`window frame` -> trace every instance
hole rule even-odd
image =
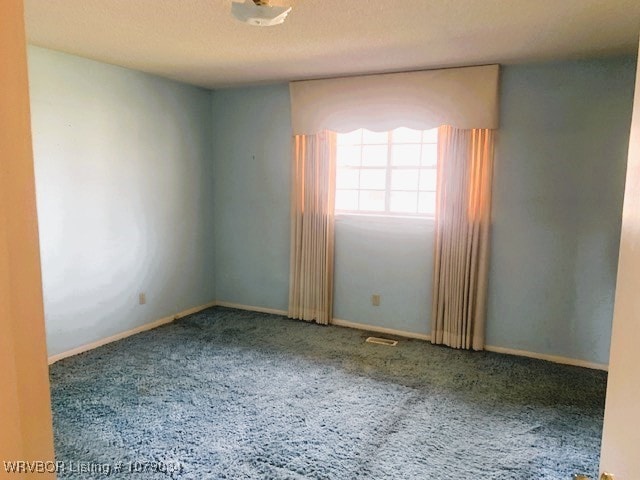
[[[335,215],[361,216],[371,216],[400,218],[404,217],[422,219],[435,219],[435,201],[431,212],[423,213],[419,211],[421,194],[436,194],[436,190],[420,190],[420,183],[423,173],[429,171],[435,173],[437,183],[437,152],[435,164],[423,166],[422,161],[425,145],[433,145],[437,148],[437,136],[434,142],[425,141],[426,132],[438,129],[418,130],[421,135],[419,142],[404,142],[394,143],[394,133],[396,129],[387,131],[386,144],[380,143],[364,143],[364,133],[366,129],[360,130],[360,143],[342,144],[342,145],[359,147],[359,153],[360,157],[358,166],[350,165],[337,165],[336,172],[336,195],[339,190],[357,192],[357,209],[339,209],[334,207]],[[417,165],[393,165],[393,146],[416,145],[420,147],[419,157],[421,162]],[[407,190],[392,189],[393,170],[397,171],[408,170],[418,170],[417,189]],[[383,146],[387,147],[385,166],[362,166],[365,146]],[[404,192],[416,194],[416,207],[414,211],[391,211],[391,201],[392,193]],[[368,170],[385,170],[385,189],[360,188],[361,172]],[[360,192],[382,192],[384,196],[384,210],[364,210],[360,208]],[[337,188],[337,177],[340,169],[353,170],[358,171],[358,188]]]

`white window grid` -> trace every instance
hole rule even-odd
[[[433,217],[435,213],[435,204],[437,161],[437,130],[413,131],[406,129],[399,129],[377,134],[370,132],[381,141],[384,137],[385,141],[370,142],[364,140],[365,131],[362,129],[348,134],[338,134],[338,146],[357,148],[359,157],[356,162],[351,157],[351,163],[338,165],[338,175],[342,172],[350,171],[357,172],[358,176],[357,188],[337,188],[337,196],[342,192],[356,192],[356,208],[341,208],[337,203],[336,211],[340,213],[373,215],[400,216]],[[404,146],[419,146],[419,163],[411,165],[394,164],[393,157],[393,148]],[[385,165],[363,165],[364,147],[380,147],[385,146],[387,150]],[[361,188],[361,181],[362,173],[368,171],[385,171],[385,188]],[[418,188],[397,188],[393,186],[394,172],[409,172],[413,171],[418,173],[414,183]],[[368,209],[362,206],[362,192],[376,192],[384,194],[384,209]],[[415,195],[415,209],[410,210],[406,208],[402,209],[393,208],[391,204],[394,193]],[[393,136],[399,136],[402,131],[416,135],[416,139],[408,140],[396,140]],[[431,161],[425,163],[425,148],[431,149]],[[431,180],[428,188],[422,185],[422,176],[428,176]],[[421,207],[420,203],[421,199],[426,199],[427,208]]]

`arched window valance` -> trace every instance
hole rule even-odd
[[[294,135],[303,134],[314,134],[324,130],[346,132],[361,128],[377,131],[384,131],[403,126],[422,130],[447,125],[462,129],[481,128],[498,129],[498,87],[499,65],[481,66],[349,77],[295,82],[289,83],[292,105],[292,122]]]

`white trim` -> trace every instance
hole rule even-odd
[[[602,364],[583,360],[560,356],[539,353],[488,345],[485,345],[485,350],[491,352],[503,354],[519,356],[549,361],[555,363],[575,366],[599,370],[608,371],[608,364]]]
[[[176,320],[184,317],[201,311],[215,306],[218,304],[214,301],[206,304],[194,307],[180,312],[174,315],[173,319]]]
[[[608,371],[608,365],[577,359],[559,356],[526,351],[495,346],[485,345],[485,351],[503,354],[519,356],[549,361],[555,363],[582,367],[592,369]],[[430,335],[403,331],[382,327],[333,318],[330,324],[336,326],[369,331],[428,341],[430,341]],[[215,305],[244,310],[288,316],[286,311],[218,301]]]
[[[366,324],[353,322],[341,319],[333,318],[330,324],[336,326],[381,333],[415,339],[430,341],[430,336],[425,334],[409,332]]]
[[[264,307],[251,306],[229,302],[221,301],[216,301],[214,306],[218,306],[236,309],[257,312],[271,314],[276,315],[287,316],[288,312],[284,310],[273,309]]]
[[[413,338],[423,340],[429,340],[430,336],[422,334],[402,331],[388,328],[359,323],[333,318],[330,323],[332,325],[343,327],[393,335],[409,338]],[[221,301],[216,301],[215,305],[249,311],[286,316],[288,316],[288,311],[252,306]]]
[[[172,315],[144,324],[133,329],[118,333],[114,335],[74,348],[70,350],[53,355],[48,357],[48,364],[50,365],[62,359],[79,354],[122,339],[172,322],[175,320],[208,308],[215,306],[217,302],[210,302],[210,303],[188,309]]]
[[[423,340],[428,340],[430,339],[429,335],[402,331],[388,328],[359,323],[333,318],[329,324],[332,325],[343,327],[393,335],[409,338],[413,338]],[[221,301],[216,301],[214,305],[225,307],[249,311],[285,316],[288,316],[288,312],[284,310],[273,309],[264,307],[260,307]]]
[[[170,323],[175,320],[212,307],[218,306],[283,316],[288,316],[288,311],[221,301],[215,301],[200,306],[194,307],[109,337],[101,339],[49,357],[47,361],[50,365],[62,359],[82,353],[121,339]],[[537,359],[563,364],[599,370],[608,371],[608,365],[565,357],[494,346],[486,345],[485,350],[491,352]],[[430,335],[409,332],[333,318],[330,324],[336,326],[368,331],[427,341],[431,340]]]

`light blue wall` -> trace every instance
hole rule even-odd
[[[502,124],[497,144],[493,215],[494,220],[487,335],[490,345],[607,363],[624,178],[633,92],[634,58],[611,59],[504,67],[501,85]],[[288,292],[290,119],[288,85],[222,90],[213,93],[215,185],[216,296],[218,300],[277,309],[286,309]],[[430,221],[339,216],[336,222],[335,318],[417,333],[429,333],[433,227]],[[381,307],[370,306],[370,294],[382,294]]]
[[[215,170],[214,189],[216,264],[216,299],[225,302],[283,310],[287,310],[289,275],[289,234],[291,129],[289,92],[287,84],[263,87],[222,90],[213,92],[213,137]],[[431,256],[420,252],[431,252],[432,246],[428,242],[433,223],[424,220],[345,216],[339,216],[336,223],[335,316],[345,320],[426,333],[430,293]],[[379,292],[383,297],[380,307],[371,307],[370,295]]]
[[[285,310],[287,305],[289,252],[290,108],[288,85],[222,90],[213,93],[133,71],[30,46],[29,53],[33,128],[47,333],[50,354],[58,353],[213,300]],[[501,127],[498,139],[494,183],[493,238],[486,342],[491,345],[607,363],[627,147],[633,90],[634,58],[612,59],[503,67],[501,87]],[[417,333],[429,333],[433,224],[427,220],[339,216],[336,223],[335,318]],[[381,307],[370,306],[372,293],[382,295]],[[138,305],[138,292],[147,294],[147,305]]]
[[[432,220],[409,218],[372,217],[351,215],[339,215],[336,220],[334,318],[414,333],[429,334],[432,284],[434,224]],[[371,294],[381,295],[380,307],[371,305]]]
[[[510,67],[503,69],[501,91],[501,121],[493,189],[493,231],[487,329],[487,340],[489,344],[604,363],[608,361],[623,195],[635,73],[632,57],[592,61],[581,61]]]
[[[288,302],[289,260],[289,205],[291,138],[290,107],[288,85],[213,91],[213,123],[214,195],[216,287],[216,300],[286,310]]]
[[[287,85],[224,90],[213,93],[120,68],[33,47],[29,48],[34,141],[48,340],[51,355],[213,300],[285,310],[287,305],[289,250],[290,105]],[[493,249],[490,279],[487,342],[492,345],[601,362],[607,362],[634,71],[632,58],[505,67],[502,75],[501,96],[502,123],[497,146],[493,215]],[[417,333],[429,333],[433,224],[427,220],[339,216],[336,225],[335,318]],[[372,293],[382,295],[381,307],[370,306]],[[147,306],[138,306],[137,294],[147,293]]]
[[[35,47],[29,47],[29,65],[33,134],[48,350],[54,354],[128,330],[149,322],[214,300],[211,135],[211,96],[210,92],[141,73]],[[146,292],[147,305],[138,305],[138,292]]]

